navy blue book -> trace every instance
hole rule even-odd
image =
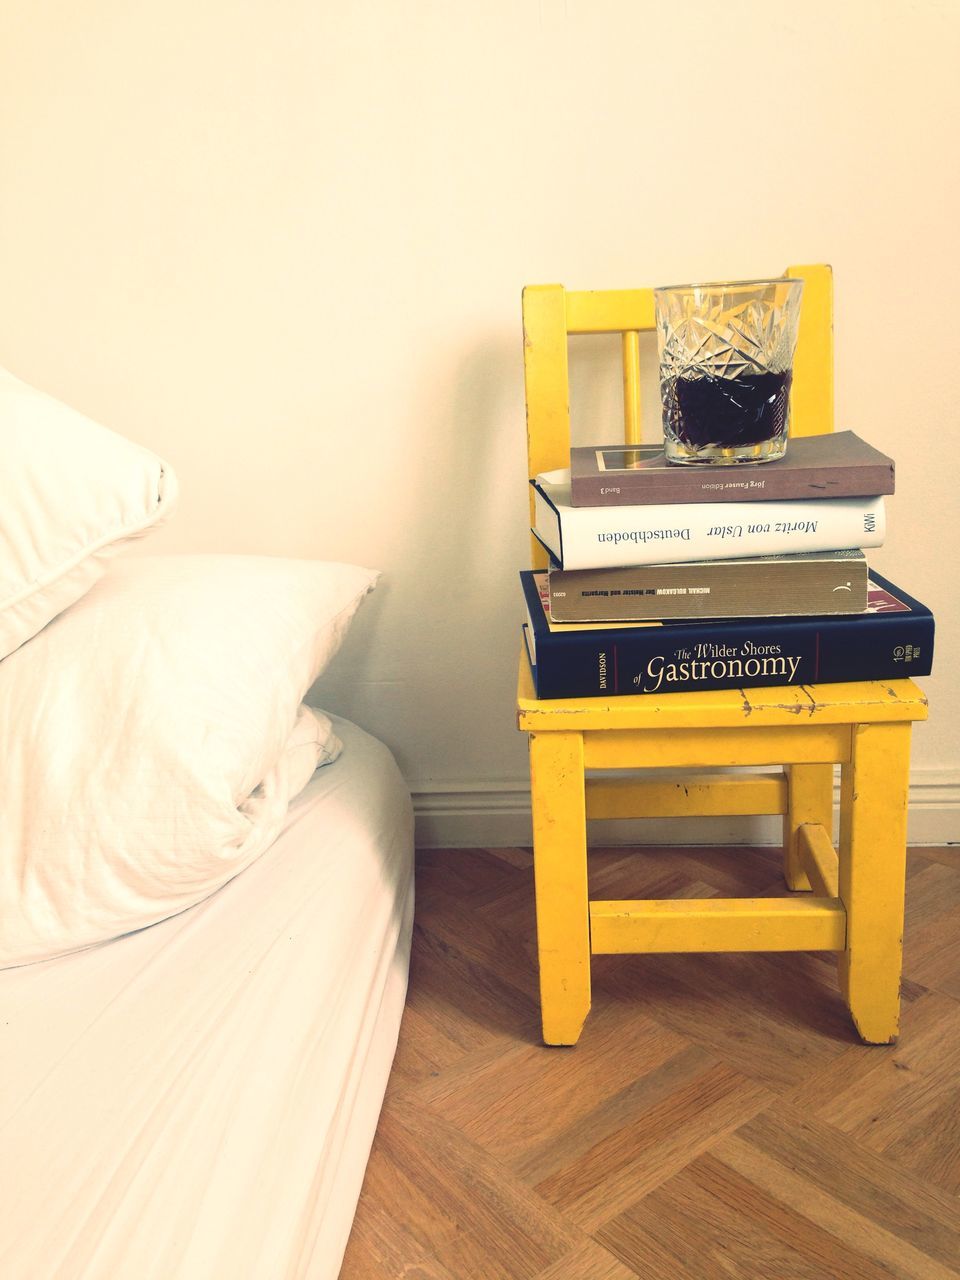
[[[871,569],[866,612],[851,615],[785,616],[643,622],[610,626],[550,622],[545,572],[520,571],[528,615],[524,634],[537,697],[552,698],[646,694],[888,679],[928,675],[933,667],[934,619],[930,610]]]

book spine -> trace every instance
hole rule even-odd
[[[649,619],[861,613],[867,606],[867,562],[862,552],[850,551],[746,560],[719,560],[608,569],[550,570],[548,577],[549,611],[554,622],[613,623]]]
[[[574,476],[571,482],[571,502],[574,507],[589,506],[613,507],[637,505],[664,505],[698,503],[722,503],[795,500],[884,495],[894,493],[894,476],[892,464],[877,462],[832,471],[814,467],[767,473],[760,478],[741,474],[728,476],[717,475],[723,468],[676,467],[676,474],[662,477],[649,471],[618,473],[616,477],[601,475]]]
[[[731,559],[762,555],[879,547],[886,536],[884,498],[811,499],[779,503],[726,504],[720,509],[714,503],[610,508],[565,508],[559,513],[560,543],[558,559],[563,569],[595,568],[712,559]],[[549,528],[543,540],[550,546]]]
[[[543,630],[536,639],[538,697],[551,698],[648,694],[754,687],[875,680],[929,675],[932,663],[934,627],[932,615],[871,614],[823,619],[778,619],[717,625],[684,624],[681,632],[672,628],[641,628],[631,631],[601,628],[562,634]]]

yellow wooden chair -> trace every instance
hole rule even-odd
[[[926,699],[910,679],[795,687],[552,700],[537,700],[522,646],[518,694],[518,724],[529,735],[538,945],[543,1040],[549,1045],[575,1044],[591,1004],[591,955],[619,953],[828,950],[839,953],[840,986],[857,1030],[866,1043],[889,1043],[898,1035],[910,733],[912,721],[926,719]],[[769,898],[591,901],[588,896],[586,819],[603,818],[783,814],[785,884],[799,895]],[[523,309],[529,476],[569,465],[568,334],[622,334],[626,443],[640,442],[639,332],[655,327],[652,289],[571,293],[558,284],[525,288]],[[805,279],[791,406],[791,435],[815,434],[833,428],[832,275],[827,266],[802,266],[787,271]],[[588,777],[588,771],[733,766],[784,765],[776,774],[708,774],[676,780]],[[839,850],[832,845],[833,765],[841,765]],[[533,539],[533,568],[545,567],[544,552]]]

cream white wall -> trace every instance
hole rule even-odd
[[[925,681],[934,714],[915,734],[914,839],[959,839],[957,633],[958,203],[955,131],[960,8],[953,0],[818,0],[789,7],[749,0],[671,6],[627,0],[416,0],[334,4],[308,0],[5,0],[0,7],[0,364],[170,457],[184,489],[178,518],[143,551],[231,551],[350,559],[383,568],[385,577],[315,697],[390,743],[416,796],[424,840],[481,844],[526,839],[525,744],[515,730],[512,705],[521,608],[516,573],[527,555],[519,292],[526,281],[597,287],[763,274],[797,261],[831,261],[836,273],[838,419],[898,459],[898,487],[877,566],[937,610],[937,674]],[[606,356],[573,358],[585,384],[573,402],[580,433],[607,434],[618,410],[616,382],[600,387]]]

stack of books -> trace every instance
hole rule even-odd
[[[538,698],[647,694],[771,685],[873,680],[930,674],[935,624],[930,610],[868,567],[865,551],[882,545],[886,531],[884,498],[894,492],[895,463],[851,431],[791,440],[784,458],[774,462],[720,467],[669,464],[658,446],[586,446],[572,449],[570,469],[536,476],[534,534],[550,554],[549,570],[520,572],[528,612],[524,636]]]

